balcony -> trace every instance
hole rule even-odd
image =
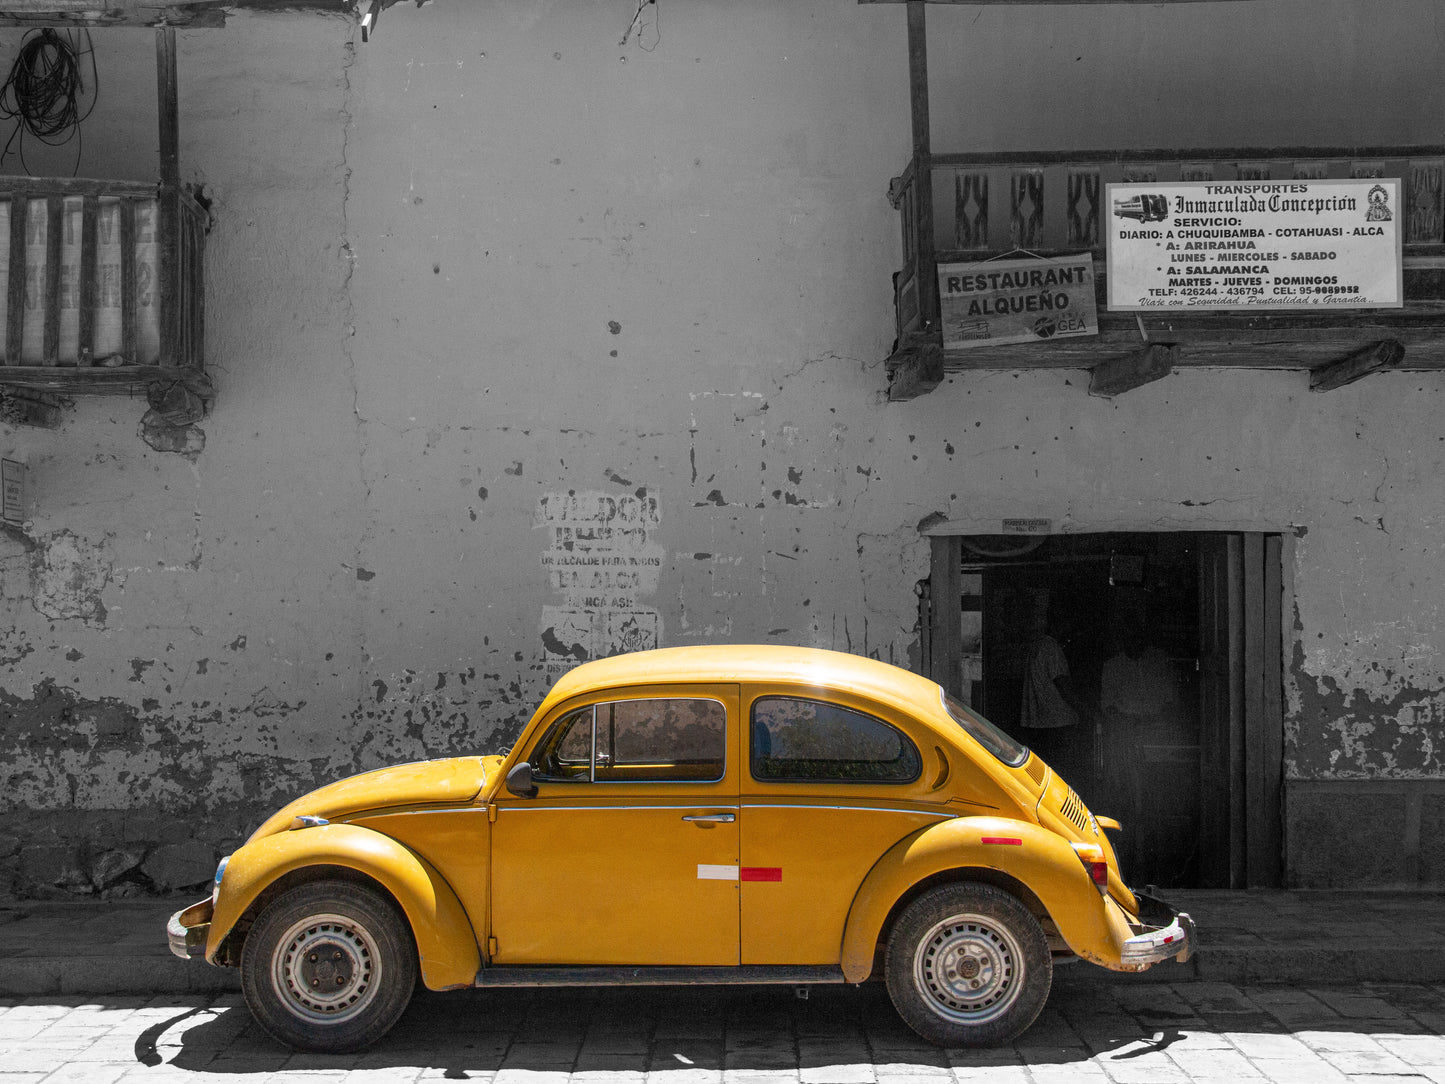
[[[890,185],[889,198],[901,217],[903,266],[895,278],[897,347],[889,361],[891,399],[909,399],[934,387],[946,373],[971,369],[1090,368],[1098,395],[1127,389],[1182,365],[1307,369],[1315,390],[1326,390],[1378,368],[1441,369],[1445,360],[1445,147],[1299,148],[1010,154],[917,154]],[[1178,310],[1139,313],[1108,311],[1102,227],[1107,183],[1314,179],[1396,177],[1402,182],[1404,308],[1326,312]],[[988,260],[1018,251],[1044,256],[1092,252],[1095,261],[1099,335],[969,350],[943,350],[940,344],[937,264]]]
[[[121,182],[0,177],[0,296],[5,297],[0,385],[46,391],[124,393],[182,379],[203,381],[203,250],[207,213],[185,192],[166,193],[163,186]],[[174,200],[174,214],[165,214],[167,198]]]

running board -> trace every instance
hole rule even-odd
[[[475,987],[569,987],[573,986],[769,984],[799,985],[845,983],[846,979],[838,966],[795,967],[791,966],[746,965],[742,966],[657,966],[635,967],[585,966],[486,966],[477,973]]]

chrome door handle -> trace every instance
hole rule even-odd
[[[687,815],[682,818],[684,821],[703,824],[734,823],[736,818],[734,813],[718,813],[714,814]]]

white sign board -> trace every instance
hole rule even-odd
[[[971,263],[939,264],[938,274],[943,346],[947,349],[964,349],[1098,334],[1093,257],[1086,253],[1049,258],[1000,259]]]
[[[0,463],[0,491],[3,491],[3,511],[0,516],[7,523],[16,524],[24,522],[27,502],[27,465],[23,461],[4,458]]]
[[[1112,310],[1228,309],[1341,309],[1365,307],[1403,308],[1400,180],[1366,178],[1256,182],[1135,183],[1107,185],[1107,306]]]

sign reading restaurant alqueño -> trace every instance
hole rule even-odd
[[[1049,258],[997,259],[972,263],[939,264],[938,269],[943,346],[947,349],[963,349],[1098,334],[1093,257],[1086,253]]]
[[[1113,310],[1403,307],[1399,180],[1367,178],[1153,184],[1107,184],[1107,302]]]

